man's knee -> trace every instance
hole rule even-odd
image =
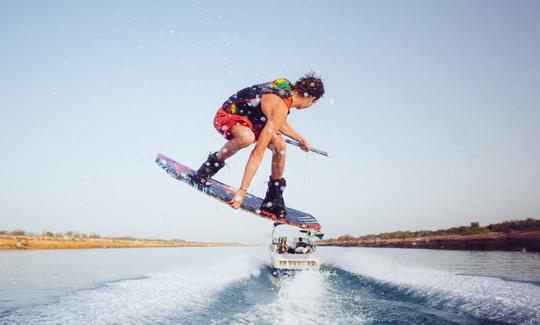
[[[272,150],[274,154],[285,155],[286,145],[286,143],[283,137],[278,135],[274,135],[271,141],[272,148],[270,149]]]
[[[235,141],[243,148],[247,147],[252,144],[255,140],[255,136],[253,132],[250,130],[246,128],[238,133],[235,138]]]

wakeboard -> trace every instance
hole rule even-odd
[[[196,172],[192,169],[162,154],[158,154],[155,162],[171,176],[180,181],[187,184],[213,198],[227,204],[232,200],[236,191],[233,187],[218,181],[214,179],[210,179],[205,187],[200,188],[191,181],[192,177]],[[245,197],[240,209],[260,217],[266,218],[282,224],[287,224],[305,229],[310,229],[319,231],[321,227],[315,218],[310,214],[291,208],[287,208],[287,214],[284,219],[266,211],[261,210],[263,199],[249,193],[246,193]]]

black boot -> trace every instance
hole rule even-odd
[[[217,158],[217,152],[216,152],[209,155],[207,159],[201,166],[196,173],[192,178],[193,183],[201,187],[207,186],[208,180],[217,173],[220,169],[224,167],[225,163]]]
[[[287,214],[285,205],[282,194],[284,189],[286,186],[286,182],[284,178],[278,180],[274,180],[270,177],[268,185],[268,189],[264,200],[261,206],[261,210],[268,212],[274,215],[279,218],[285,218]]]

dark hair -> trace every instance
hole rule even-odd
[[[323,82],[320,77],[319,77],[313,72],[307,74],[302,77],[294,84],[293,89],[297,91],[300,95],[309,96],[313,96],[317,100],[323,96],[324,92],[324,87]]]

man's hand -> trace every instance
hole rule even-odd
[[[230,204],[232,208],[237,209],[241,206],[242,202],[243,202],[246,191],[243,189],[239,189],[235,194],[233,198],[229,203]]]
[[[310,143],[304,138],[301,138],[299,142],[301,145],[301,149],[306,152],[308,152],[310,151],[312,147]]]

